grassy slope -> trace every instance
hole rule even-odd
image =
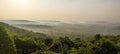
[[[41,33],[37,33],[30,31],[18,28],[12,26],[4,23],[0,22],[0,25],[2,25],[6,27],[8,31],[9,31],[14,34],[16,34],[20,37],[46,37],[48,35]]]

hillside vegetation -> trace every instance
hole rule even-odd
[[[0,54],[16,54],[16,51],[14,42],[11,36],[11,34],[9,34],[9,33],[4,27],[0,25]]]
[[[15,27],[21,28],[27,30],[29,30],[35,32],[46,34],[52,37],[58,37],[56,38],[60,37],[69,36],[71,38],[79,38],[77,37],[81,38],[85,38],[90,36],[94,36],[95,34],[110,35],[119,35],[120,33],[120,27],[119,23],[106,22],[102,21],[92,22],[84,22],[82,23],[68,22],[61,21],[43,20],[38,21],[40,20],[7,20],[7,21],[5,20],[4,22],[9,24]]]
[[[30,31],[23,29],[19,29],[21,28],[14,27],[10,25],[0,22],[0,25],[4,26],[4,28],[5,26],[7,30],[13,34],[18,36],[19,37],[28,37],[35,38],[33,37],[37,38],[35,37],[40,38],[38,37],[43,38],[47,36],[47,35],[43,33],[41,33],[33,32],[29,30]]]
[[[56,39],[49,37],[36,33],[32,32],[17,28],[15,29],[16,28],[8,25],[9,24],[0,23],[0,54],[120,54],[120,35],[102,36],[104,35],[97,34],[92,37],[91,36],[88,38],[83,39],[79,38],[72,39],[66,36],[64,37],[60,37],[57,39]],[[32,33],[33,35],[30,34]],[[36,37],[37,36],[39,37]],[[34,37],[36,38],[33,38]]]

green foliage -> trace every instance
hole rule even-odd
[[[35,32],[37,33],[34,32],[23,29],[22,29],[15,27],[9,25],[4,23],[0,22],[1,25],[5,26],[7,30],[13,34],[17,35],[17,37],[25,37],[29,38],[27,37],[32,38],[42,38],[40,39],[45,38],[46,38],[47,35],[43,33],[39,33]]]
[[[16,38],[15,41],[16,46],[17,50],[17,53],[22,54],[32,54],[30,53],[37,51],[35,50],[40,50],[41,49],[40,46],[38,46],[34,40],[27,38],[21,38],[23,39],[19,38]]]
[[[117,53],[120,54],[120,42],[116,44],[119,52]]]
[[[99,34],[97,34],[94,36],[95,40],[100,40],[101,39],[101,35]]]
[[[108,36],[110,35],[105,36],[99,35],[101,34],[96,34],[93,38],[87,39],[87,38],[85,39],[77,38],[74,40],[73,40],[68,37],[61,37],[57,39],[55,39],[48,37],[34,37],[36,36],[40,36],[42,35],[38,33],[34,33],[31,31],[32,32],[24,30],[23,30],[16,28],[6,25],[6,26],[9,31],[8,30],[6,30],[3,26],[6,24],[0,23],[0,50],[0,54],[120,54],[120,35],[114,36],[115,35]],[[14,33],[14,39],[12,38],[13,36]],[[9,32],[10,31],[13,33],[9,33]],[[2,27],[1,24],[3,25]],[[23,37],[20,37],[21,36]]]
[[[92,50],[93,54],[117,54],[118,53],[118,49],[117,48],[115,45],[108,41],[101,41],[103,42],[96,43],[95,46],[93,46]]]
[[[76,48],[72,48],[70,51],[70,54],[78,54],[78,50]]]
[[[57,53],[68,54],[69,54],[69,50],[74,46],[74,43],[67,37],[63,38],[61,37],[57,40],[56,41],[51,47],[50,50],[51,50]]]
[[[87,47],[87,42],[83,40],[79,41],[74,42],[74,48],[79,49],[81,47]]]
[[[45,45],[50,46],[52,45],[53,41],[53,39],[51,38],[46,38],[44,41]]]
[[[36,50],[38,51],[31,53],[34,54],[57,54],[51,51],[44,51],[38,50],[40,51]]]
[[[96,43],[101,39],[101,35],[100,34],[96,34],[92,40],[91,39],[91,43],[95,44]]]
[[[0,26],[0,54],[16,54],[16,50],[14,46],[14,42],[12,38],[11,37],[11,36],[5,28],[1,25]]]
[[[80,47],[79,49],[72,48],[70,52],[70,54],[91,54],[88,49],[84,47]]]

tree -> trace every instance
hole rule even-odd
[[[97,42],[101,39],[101,35],[99,34],[97,34],[95,35],[93,40],[90,41],[95,44]]]
[[[92,50],[93,54],[117,54],[118,52],[118,50],[115,45],[108,41],[103,41],[98,43],[94,46],[93,46]]]
[[[57,53],[68,54],[69,54],[69,50],[74,46],[74,43],[67,37],[63,38],[61,37],[57,40],[56,41],[50,48],[50,50]]]
[[[14,41],[11,37],[11,36],[7,30],[5,28],[5,26],[4,28],[1,24],[0,27],[0,54],[16,54],[16,49],[15,48]]]
[[[52,45],[53,41],[53,39],[51,38],[46,38],[44,41],[45,45],[50,46]]]
[[[100,40],[101,39],[101,35],[99,34],[97,34],[94,36],[95,40]]]
[[[28,38],[16,38],[15,41],[16,46],[17,50],[17,53],[22,54],[31,54],[31,53],[36,51],[37,50],[41,50],[40,46],[36,44],[37,43],[33,40]]]

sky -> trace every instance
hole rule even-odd
[[[0,0],[0,19],[17,19],[24,20],[22,19],[31,20],[57,20],[74,21],[79,21],[77,22],[84,21],[102,21],[119,22],[120,20],[120,0]]]

